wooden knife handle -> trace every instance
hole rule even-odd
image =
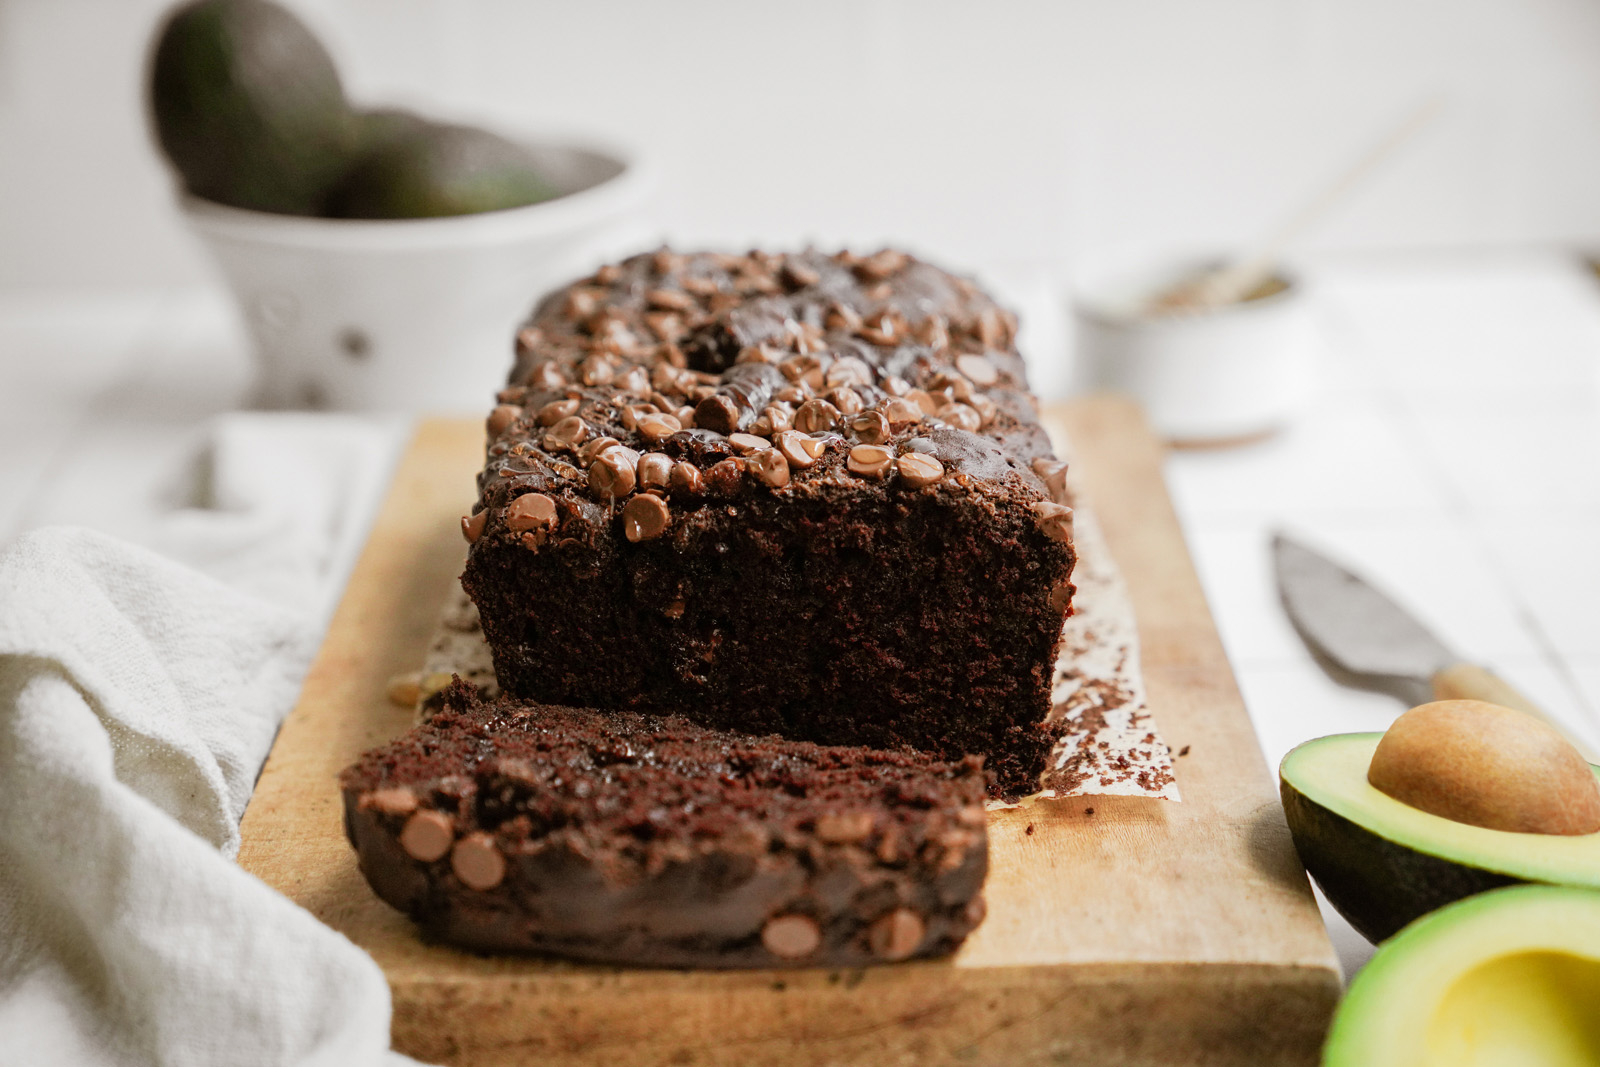
[[[1468,699],[1484,701],[1521,711],[1536,717],[1567,738],[1590,763],[1600,762],[1600,756],[1590,747],[1572,736],[1569,730],[1555,721],[1537,704],[1506,681],[1485,668],[1464,661],[1443,668],[1434,674],[1431,680],[1433,695],[1435,700]]]

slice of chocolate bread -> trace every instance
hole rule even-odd
[[[948,760],[981,753],[1002,797],[1037,792],[1051,738],[1042,730],[1075,558],[1062,474],[1028,393],[1011,317],[970,283],[895,251],[871,256],[648,254],[608,268],[548,299],[519,337],[519,362],[493,414],[478,507],[462,526],[472,546],[462,583],[478,606],[500,684],[516,695],[558,703],[684,715],[707,725],[827,743],[926,749]]]
[[[346,828],[365,876],[382,899],[411,916],[434,938],[479,951],[525,951],[636,965],[709,967],[852,966],[951,953],[983,917],[981,888],[987,869],[984,773],[977,757],[947,763],[917,752],[830,747],[707,729],[682,719],[482,699],[459,680],[445,691],[445,709],[395,742],[368,752],[342,775]]]

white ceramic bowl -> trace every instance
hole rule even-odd
[[[545,291],[593,269],[608,258],[637,249],[646,236],[642,209],[653,189],[653,176],[634,156],[619,149],[562,141],[525,141],[543,173],[564,195],[521,208],[442,218],[373,221],[308,218],[241,210],[190,197],[182,198],[182,212],[216,259],[241,308],[258,357],[258,400],[264,406],[386,411],[483,412],[511,367],[515,329]]]
[[[1272,432],[1289,421],[1308,397],[1313,379],[1314,336],[1309,308],[1301,284],[1290,276],[1278,275],[1285,288],[1271,295],[1200,312],[1153,315],[1139,313],[1145,298],[1194,271],[1191,264],[1092,292],[1075,303],[1077,383],[1081,389],[1122,391],[1140,401],[1154,430],[1177,444],[1210,444],[1249,439]]]

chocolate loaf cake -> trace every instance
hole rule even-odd
[[[1042,729],[1075,557],[1060,464],[1039,424],[1013,341],[1014,319],[970,283],[903,254],[683,255],[662,251],[615,264],[547,299],[519,335],[517,366],[493,413],[478,506],[462,527],[472,545],[462,583],[477,605],[500,683],[511,693],[553,703],[683,714],[705,725],[835,744],[920,748],[945,759],[983,754],[998,797],[1034,793],[1050,742]]]
[[[487,703],[459,679],[444,692],[445,708],[406,736],[367,753],[342,775],[346,829],[367,879],[380,896],[441,940],[480,951],[529,951],[637,965],[713,967],[854,966],[951,952],[984,916],[980,891],[987,867],[983,774],[977,757],[947,763],[916,752],[829,747],[698,727],[681,718],[554,707],[503,699]]]

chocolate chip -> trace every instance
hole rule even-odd
[[[898,457],[896,464],[898,473],[905,483],[913,488],[922,488],[937,482],[944,476],[945,470],[943,464],[935,457],[924,453],[909,452]]]
[[[869,930],[868,939],[872,952],[881,959],[890,960],[904,959],[912,955],[921,944],[927,932],[922,917],[910,908],[895,909],[875,922]]]
[[[543,343],[544,339],[543,331],[537,327],[525,326],[518,331],[516,338],[517,349],[521,352],[530,351]]]
[[[559,389],[568,385],[569,381],[561,365],[552,360],[545,360],[538,364],[530,374],[526,383],[533,388],[549,390]]]
[[[832,844],[851,844],[861,842],[870,836],[874,827],[874,818],[870,812],[859,811],[842,813],[826,813],[818,817],[815,824],[815,832],[817,837],[824,842]]]
[[[814,465],[825,448],[825,443],[798,431],[787,431],[777,435],[774,440],[776,450],[781,453],[790,467],[797,469],[806,469]]]
[[[622,513],[625,536],[630,543],[655,539],[663,534],[670,526],[670,513],[666,503],[658,496],[651,494],[642,494],[632,497],[624,508]]]
[[[771,442],[761,437],[747,433],[734,433],[729,436],[729,443],[739,454],[743,455],[771,448]]]
[[[612,448],[621,446],[621,442],[617,438],[609,436],[600,436],[589,440],[577,449],[577,458],[579,465],[586,468],[591,464],[602,454]]]
[[[730,458],[720,461],[704,472],[706,488],[713,494],[724,496],[733,496],[739,492],[743,483],[743,466],[739,459]]]
[[[882,404],[882,410],[884,415],[892,426],[901,426],[919,422],[925,417],[922,409],[914,402],[904,397],[892,396]]]
[[[975,328],[975,333],[980,342],[987,348],[995,348],[1005,343],[1008,323],[997,308],[986,308],[979,314]]]
[[[752,432],[758,432],[755,428],[757,424],[761,425],[768,436],[792,429],[794,413],[793,409],[786,403],[779,403],[766,406],[756,424],[752,424]]]
[[[1069,582],[1062,582],[1051,589],[1049,601],[1052,610],[1059,612],[1066,611],[1076,590],[1074,585]]]
[[[998,406],[985,394],[979,393],[972,396],[967,402],[978,414],[980,419],[980,427],[986,427],[994,421],[998,414]]]
[[[602,356],[595,355],[587,358],[578,366],[579,377],[583,384],[590,386],[601,386],[611,382],[616,372],[611,361]]]
[[[432,862],[442,857],[449,851],[454,839],[453,824],[449,817],[441,812],[433,810],[421,810],[411,815],[401,832],[400,843],[405,852],[413,858],[423,862]]]
[[[792,289],[804,288],[817,285],[821,280],[821,275],[816,271],[803,263],[793,260],[786,260],[780,271],[780,278]]]
[[[363,810],[373,810],[385,815],[396,816],[406,816],[415,811],[418,805],[418,799],[412,790],[403,786],[378,789],[364,795],[358,800],[358,809]]]
[[[475,543],[481,536],[486,524],[487,516],[487,510],[468,516],[464,516],[461,520],[461,528],[464,537],[469,544]]]
[[[821,931],[816,921],[808,916],[797,914],[772,917],[764,925],[761,936],[763,945],[775,956],[785,959],[799,959],[811,955],[821,945]]]
[[[807,434],[830,430],[836,425],[840,417],[840,413],[837,407],[825,400],[814,398],[804,402],[794,415],[794,428]]]
[[[835,387],[873,384],[875,374],[865,361],[853,356],[847,356],[835,360],[826,370],[824,380],[828,386]]]
[[[580,417],[573,415],[562,419],[554,424],[545,436],[545,446],[547,450],[553,451],[565,448],[574,448],[589,436],[589,427]]]
[[[917,324],[913,334],[917,340],[937,352],[948,348],[950,340],[947,321],[941,316],[933,315]]]
[[[673,494],[689,497],[696,497],[702,494],[705,488],[703,475],[698,467],[691,463],[679,461],[672,466],[669,482],[670,489]]]
[[[737,431],[740,413],[739,405],[731,398],[725,395],[713,393],[700,401],[695,408],[695,422],[696,426],[712,430],[719,433],[730,434]]]
[[[933,416],[940,407],[940,402],[933,397],[929,392],[921,389],[914,389],[906,394],[906,399],[916,404],[924,415]]]
[[[866,405],[860,394],[851,388],[841,387],[833,390],[827,394],[826,400],[837,408],[843,416],[848,416],[859,413],[865,409]]]
[[[1052,500],[1059,504],[1069,504],[1070,498],[1066,481],[1068,464],[1064,461],[1039,456],[1032,463],[1032,469],[1043,481]]]
[[[977,411],[965,403],[951,403],[939,409],[936,416],[952,427],[970,432],[976,432],[981,428],[982,420]]]
[[[857,414],[850,420],[849,427],[852,434],[860,441],[867,444],[881,444],[889,440],[891,433],[889,420],[885,415],[877,411],[868,411]]]
[[[999,380],[999,373],[993,362],[985,355],[969,353],[958,356],[955,361],[957,369],[973,383],[981,387],[994,386]]]
[[[659,443],[667,438],[683,429],[682,423],[675,415],[662,413],[641,415],[636,422],[637,432],[647,441],[653,444]]]
[[[504,433],[523,413],[523,409],[519,406],[511,404],[500,404],[491,410],[486,423],[488,432],[491,437],[497,437]]]
[[[640,456],[635,471],[637,488],[645,492],[654,491],[664,493],[670,489],[673,461],[663,453],[650,452]]]
[[[480,832],[469,835],[456,842],[451,852],[451,868],[460,881],[472,889],[481,891],[490,890],[502,882],[506,872],[506,863],[491,834]]]
[[[902,270],[908,264],[908,257],[903,253],[893,249],[885,249],[853,264],[852,268],[858,278],[864,281],[876,282],[885,280]]]
[[[987,910],[985,898],[980,895],[972,898],[963,909],[963,915],[967,922],[973,926],[980,924],[986,916]]]
[[[579,398],[568,398],[550,402],[541,407],[537,415],[537,421],[539,425],[549,427],[554,425],[564,419],[575,415],[580,404]]]
[[[622,278],[622,268],[616,264],[607,264],[598,269],[593,279],[600,284],[609,285]]]
[[[749,470],[762,483],[774,489],[786,487],[790,481],[789,465],[784,455],[775,448],[768,447],[755,453],[748,461]]]
[[[886,447],[879,445],[864,444],[854,446],[849,452],[847,464],[849,470],[859,476],[875,479],[881,479],[892,469],[896,462],[894,453]]]
[[[680,290],[658,289],[649,290],[646,294],[646,300],[650,307],[665,311],[687,311],[694,307],[696,303],[692,296]]]
[[[851,305],[836,302],[831,307],[825,317],[825,324],[829,329],[842,330],[853,332],[862,326],[862,317]]]
[[[635,365],[627,370],[614,382],[614,386],[625,394],[636,396],[646,396],[650,391],[648,374],[642,367]]]
[[[556,522],[557,513],[555,501],[550,497],[541,493],[528,493],[518,497],[506,508],[505,521],[507,527],[514,532],[519,532],[552,528]]]
[[[684,406],[679,408],[673,413],[685,430],[696,426],[695,417],[695,409],[690,406]]]
[[[1070,542],[1073,534],[1073,508],[1050,501],[1036,501],[1032,506],[1037,518],[1041,532],[1053,540],[1061,542]]]
[[[636,480],[635,470],[639,458],[638,453],[621,445],[617,445],[603,451],[592,463],[589,469],[589,487],[601,500],[614,500],[628,495],[633,491]]]

